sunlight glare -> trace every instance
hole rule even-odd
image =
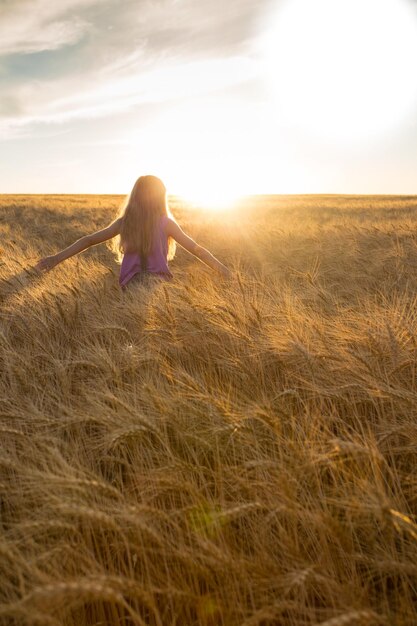
[[[384,133],[404,121],[417,105],[417,83],[414,78],[417,58],[417,12],[408,0],[338,0],[286,0],[276,13],[263,38],[263,50],[266,72],[276,103],[276,115],[285,122],[313,136],[350,142]]]
[[[193,191],[191,190],[186,191],[186,193],[181,195],[185,202],[199,208],[218,212],[231,209],[236,202],[238,201],[239,197],[237,193],[227,189],[227,185],[224,189],[220,188],[211,190],[203,189]]]
[[[215,101],[208,101],[204,104],[194,105],[191,101],[174,107],[160,116],[134,139],[140,152],[140,145],[147,145],[147,162],[150,170],[157,171],[164,181],[170,193],[180,196],[188,203],[209,210],[222,210],[230,207],[237,198],[248,192],[242,172],[247,165],[247,139],[240,130],[246,122],[245,111],[240,111],[233,103],[219,99]]]

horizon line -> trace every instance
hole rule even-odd
[[[289,193],[277,192],[260,192],[237,195],[234,200],[230,200],[230,204],[246,198],[273,196],[292,196],[296,197],[305,196],[348,196],[365,197],[369,196],[390,197],[417,197],[417,191],[413,193],[407,192],[391,192],[387,193],[381,192],[373,193],[369,192],[365,193],[359,192],[304,192],[300,193],[294,192]],[[126,197],[130,193],[112,193],[108,192],[104,193],[82,192],[37,192],[33,193],[29,192],[0,192],[0,196],[110,196],[115,196]],[[184,194],[168,192],[168,197],[179,198],[189,203],[198,204],[194,199],[188,197]]]

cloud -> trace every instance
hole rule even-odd
[[[21,87],[19,97],[8,95],[2,100],[6,109],[3,115],[3,133],[9,127],[9,133],[16,134],[26,125],[43,123],[58,124],[78,119],[95,118],[109,116],[126,111],[134,107],[151,103],[173,102],[212,93],[251,79],[256,75],[256,65],[249,60],[241,57],[226,59],[203,60],[180,64],[163,66],[148,72],[117,77],[112,80],[103,80],[95,85],[94,89],[79,90],[74,82],[64,80],[44,84],[41,91],[36,85]],[[21,108],[23,102],[30,103],[23,112]]]
[[[61,0],[53,4],[50,0],[0,0],[0,54],[31,53],[46,50],[54,50],[79,41],[87,31],[94,35],[94,44],[99,59],[109,53],[119,56],[118,52],[131,52],[138,47],[146,45],[148,53],[169,51],[188,54],[193,51],[220,50],[239,45],[252,34],[253,18],[260,12],[258,0],[199,0],[124,0],[123,4],[116,0]],[[265,0],[264,8],[272,1]]]
[[[256,73],[255,63],[250,57],[250,43],[257,36],[256,25],[260,11],[258,0],[174,0],[88,0],[63,0],[53,4],[48,0],[0,0],[0,52],[9,71],[0,77],[3,104],[0,110],[3,131],[15,132],[24,125],[40,122],[63,122],[74,119],[113,115],[144,103],[167,101],[198,94],[208,93],[247,81]],[[25,55],[25,63],[15,63],[16,54]],[[32,56],[34,52],[42,52],[42,58]]]
[[[90,25],[78,16],[76,12],[94,4],[98,0],[61,0],[56,3],[52,3],[48,0],[4,0],[0,6],[0,55],[25,54],[49,50],[54,50],[79,41],[88,29]]]

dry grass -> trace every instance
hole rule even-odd
[[[120,201],[118,197],[1,197],[2,249],[0,270],[1,452],[0,624],[10,626],[218,626],[392,626],[415,626],[417,620],[417,478],[415,470],[417,435],[417,198],[300,197],[251,199],[242,204],[240,214],[201,214],[173,201],[173,209],[184,228],[237,271],[237,279],[226,285],[181,250],[172,265],[176,280],[147,289],[139,285],[124,294],[118,289],[118,269],[108,248],[99,246],[39,277],[26,270],[41,254],[50,253],[109,221]]]

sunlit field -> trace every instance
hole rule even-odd
[[[175,280],[146,287],[139,284],[123,293],[118,287],[118,266],[111,251],[104,243],[40,276],[29,269],[38,259],[107,224],[116,215],[121,196],[1,196],[0,299],[1,303],[0,362],[1,457],[0,625],[15,626],[415,626],[417,618],[417,197],[306,196],[249,198],[227,212],[197,210],[173,198],[172,211],[186,231],[232,269],[236,277],[226,282],[180,248],[171,266]]]

